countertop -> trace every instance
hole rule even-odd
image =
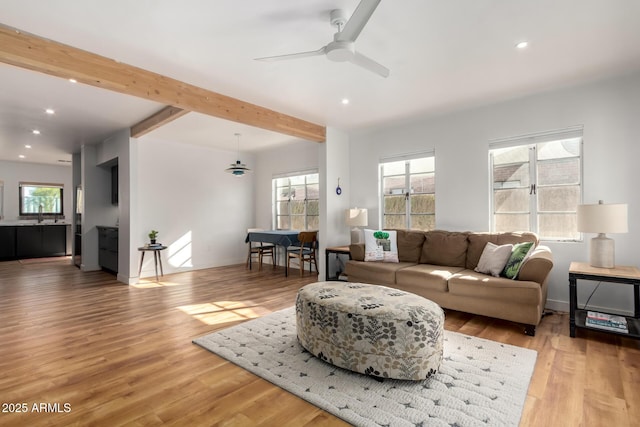
[[[61,221],[55,222],[52,220],[46,220],[39,223],[35,221],[24,220],[22,221],[0,221],[0,226],[48,226],[57,225],[57,226],[64,225],[69,226],[72,224],[65,221]]]

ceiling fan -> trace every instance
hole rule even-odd
[[[330,11],[330,23],[338,28],[338,32],[334,33],[334,40],[318,50],[275,56],[256,58],[256,60],[265,61],[273,61],[294,59],[313,56],[326,55],[328,59],[338,62],[344,62],[348,61],[364,68],[386,78],[390,75],[390,70],[377,62],[362,54],[356,51],[354,43],[377,7],[381,0],[361,0],[356,9],[350,18],[348,18],[345,11],[339,9]]]

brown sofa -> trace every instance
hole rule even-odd
[[[547,280],[553,264],[552,255],[548,248],[540,245],[537,236],[532,233],[485,233],[465,232],[396,230],[399,263],[364,262],[364,244],[350,245],[351,259],[347,262],[345,271],[349,281],[385,285],[420,295],[437,303],[444,308],[497,318],[525,324],[525,333],[533,336],[542,316],[547,296]],[[499,245],[534,241],[535,247],[523,264],[516,278],[495,277],[473,271],[478,263],[487,241]]]

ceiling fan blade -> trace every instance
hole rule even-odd
[[[375,73],[385,78],[390,75],[390,70],[377,62],[373,60],[368,57],[356,52],[351,60],[351,62],[366,69]]]
[[[337,36],[337,41],[355,41],[364,27],[367,23],[377,7],[381,0],[361,0],[356,9],[342,30]]]
[[[303,52],[297,53],[274,56],[258,58],[255,58],[255,60],[262,61],[274,61],[294,59],[315,56],[324,55],[326,46],[314,51]]]

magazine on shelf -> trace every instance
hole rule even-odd
[[[627,319],[623,316],[614,315],[596,312],[588,311],[585,323],[588,326],[605,330],[628,333]]]

